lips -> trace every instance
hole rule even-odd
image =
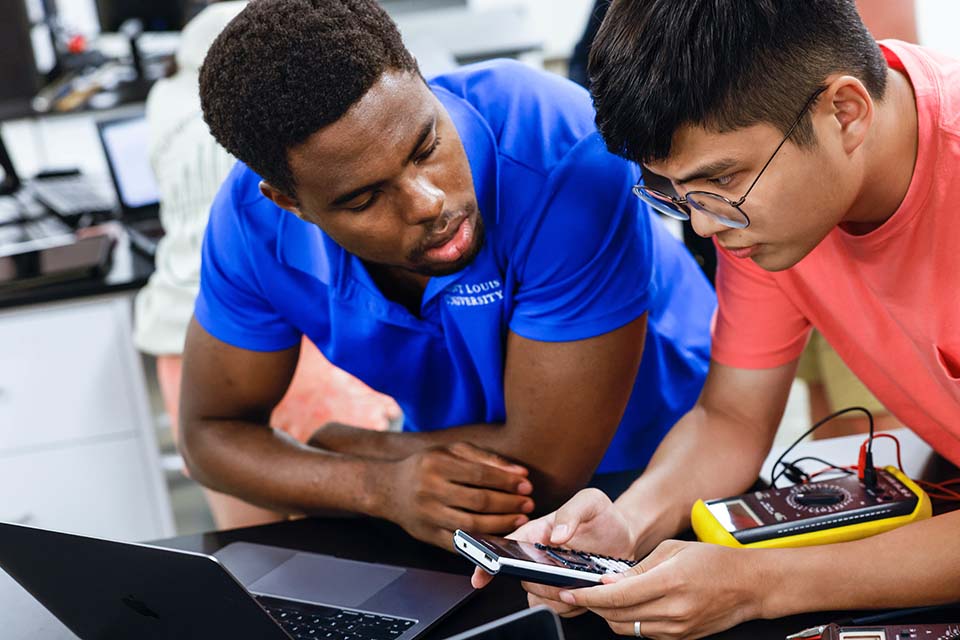
[[[463,214],[449,224],[449,231],[439,238],[432,241],[425,245],[425,252],[428,252],[433,249],[443,246],[452,240],[457,234],[464,221],[468,218],[467,214]]]
[[[741,259],[746,259],[753,255],[759,247],[759,245],[749,245],[749,246],[737,248],[733,247],[723,247],[727,252],[734,257]]]
[[[463,215],[455,223],[451,231],[429,246],[424,253],[424,257],[434,262],[455,262],[468,252],[474,240],[474,221],[467,215]]]

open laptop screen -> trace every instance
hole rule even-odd
[[[146,118],[141,117],[99,122],[99,132],[119,200],[124,210],[130,210],[157,204],[159,200],[159,190],[149,161],[148,148],[149,136]]]

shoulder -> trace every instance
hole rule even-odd
[[[487,123],[497,143],[499,154],[536,170],[548,172],[583,138],[595,132],[594,113],[591,100],[586,90],[565,78],[511,60],[495,60],[463,67],[433,79],[430,86],[451,93],[469,103]]]
[[[945,132],[954,136],[960,135],[960,60],[922,46],[894,40],[885,40],[880,43],[883,49],[893,52],[906,68],[916,97],[918,110],[922,117],[925,113],[936,119],[936,124]]]
[[[279,223],[285,212],[274,204],[260,193],[259,185],[261,177],[239,160],[228,174],[216,195],[211,206],[208,232],[222,239],[227,236],[236,236],[246,243],[254,236],[257,240],[250,248],[271,245],[276,237]]]

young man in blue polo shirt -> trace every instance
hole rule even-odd
[[[640,472],[671,424],[696,401],[705,374],[713,293],[693,260],[629,191],[639,178],[637,167],[608,153],[593,124],[593,112],[587,92],[564,80],[504,61],[469,67],[425,83],[390,20],[373,0],[255,0],[227,27],[210,50],[199,79],[205,117],[216,139],[240,160],[214,203],[204,247],[201,289],[185,349],[182,398],[183,454],[194,477],[213,488],[285,512],[352,511],[390,519],[418,538],[450,548],[453,528],[505,533],[590,482],[616,494]],[[332,361],[374,388],[395,397],[405,412],[404,433],[371,432],[336,424],[321,425],[305,446],[268,427],[268,416],[287,388],[304,334]]]

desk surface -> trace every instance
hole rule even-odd
[[[128,234],[118,225],[117,240],[114,246],[110,270],[103,278],[75,280],[33,288],[18,289],[0,292],[0,309],[10,308],[50,302],[56,302],[138,289],[145,285],[154,268],[153,260],[132,249]]]
[[[415,541],[394,524],[364,518],[348,519],[313,518],[270,525],[173,538],[158,543],[173,548],[211,553],[234,541],[246,541],[338,555],[346,558],[441,570],[467,575],[471,572],[471,566],[458,556]],[[439,624],[427,637],[431,640],[442,638],[524,608],[527,598],[516,580],[499,578]],[[5,575],[0,574],[0,623],[11,640],[25,640],[29,638],[69,638],[73,636]],[[769,621],[753,621],[711,637],[718,640],[778,639],[805,628],[848,616],[849,613],[826,613],[822,612]],[[910,435],[908,439],[908,468],[923,468],[922,478],[934,480],[958,476],[957,469],[940,463],[918,439]],[[568,640],[607,638],[616,637],[598,617],[588,614],[563,622]],[[838,439],[814,444],[820,455],[829,450],[840,455],[854,440]],[[960,620],[959,610],[936,614],[940,621]]]

